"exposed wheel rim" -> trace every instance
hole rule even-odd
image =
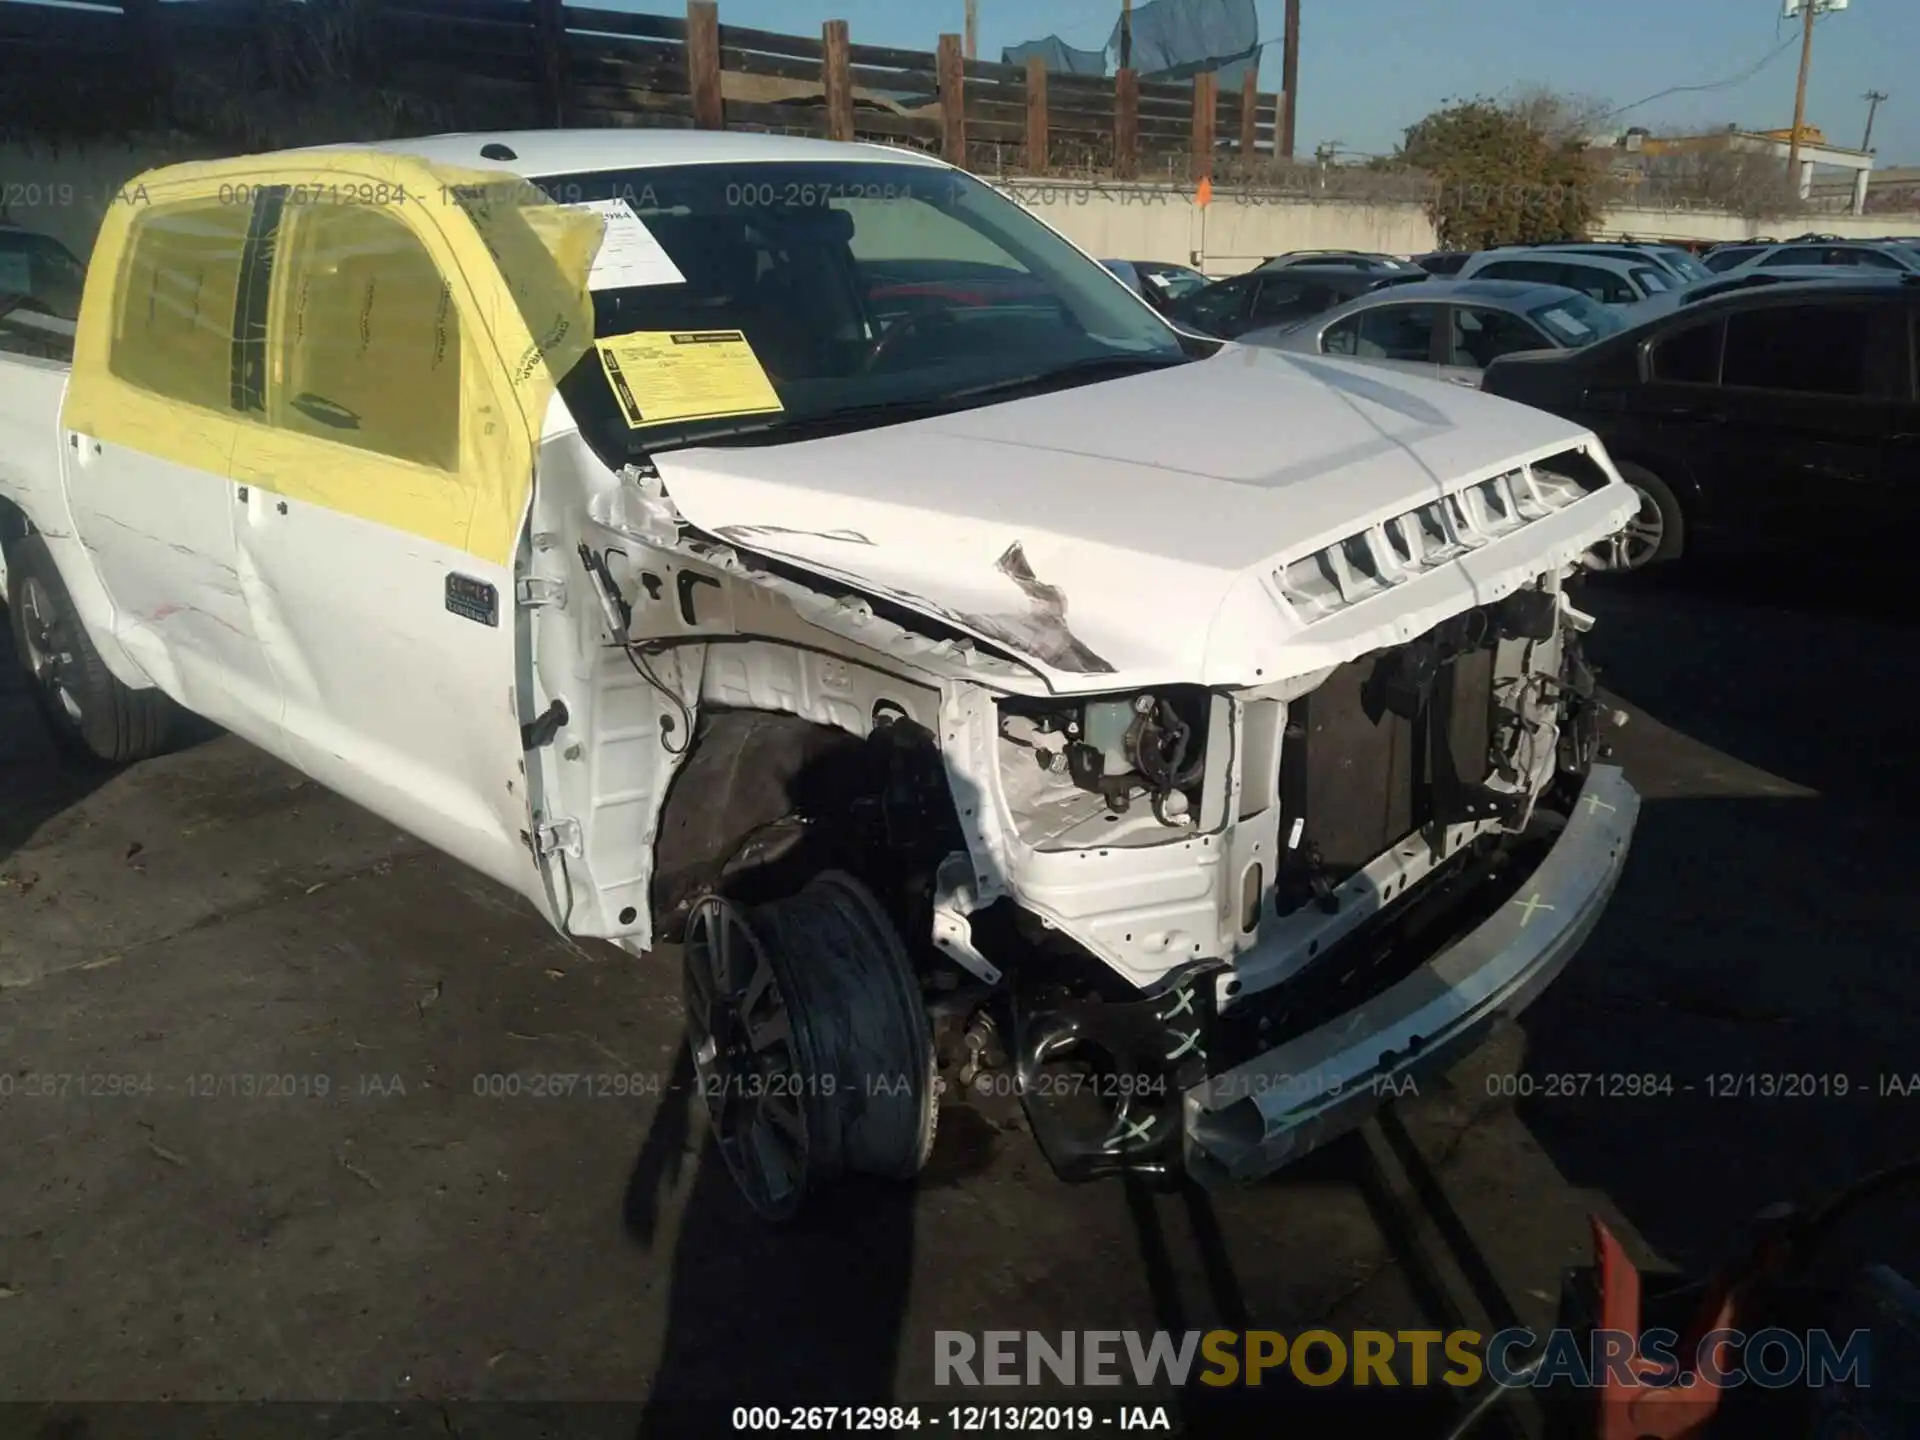
[[[1592,553],[1600,569],[1622,573],[1643,569],[1657,555],[1666,537],[1667,521],[1658,501],[1649,491],[1638,485],[1631,485],[1639,501],[1639,509],[1621,532],[1595,547]]]
[[[67,644],[61,619],[43,582],[34,575],[24,579],[21,597],[25,662],[34,682],[72,724],[77,726],[83,722],[83,713],[74,694],[71,679],[75,658]]]
[[[683,947],[683,974],[688,1027],[697,1077],[717,1147],[744,1198],[756,1212],[769,1219],[785,1219],[797,1210],[806,1193],[812,1151],[805,1096],[808,1080],[796,1052],[790,1000],[746,914],[728,900],[712,895],[701,901],[690,918]]]

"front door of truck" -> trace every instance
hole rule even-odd
[[[74,368],[61,419],[72,519],[112,601],[114,635],[159,685],[194,710],[271,750],[278,748],[281,701],[240,581],[235,532],[240,495],[228,472],[239,425],[233,385],[235,328],[248,303],[242,280],[258,243],[251,207],[213,179],[146,186],[142,204],[111,207],[96,245],[97,263],[114,271],[95,280],[106,293],[89,304],[76,331]]]
[[[237,542],[251,610],[284,695],[289,748],[308,773],[543,906],[547,897],[525,836],[529,826],[516,689],[514,562],[531,485],[532,444],[522,417],[506,405],[505,371],[445,229],[458,211],[426,202],[339,203],[340,175],[282,187],[267,198],[274,229],[261,363],[234,451],[233,476],[247,491]]]

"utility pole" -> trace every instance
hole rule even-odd
[[[1131,68],[1132,31],[1131,26],[1132,0],[1122,0],[1118,68],[1124,71]]]
[[[967,60],[977,59],[977,0],[966,0],[965,7],[964,40],[964,55]]]
[[[1816,10],[1819,0],[1798,0],[1803,26],[1803,37],[1788,161],[1788,180],[1796,196],[1800,195],[1799,160],[1805,116],[1805,102]]]
[[[1870,152],[1871,135],[1878,105],[1890,97],[1885,93],[1870,89],[1863,97],[1870,105],[1861,150],[1865,152]]]

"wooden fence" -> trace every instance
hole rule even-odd
[[[669,126],[767,130],[912,145],[977,168],[1030,173],[1078,172],[1128,178],[1147,170],[1209,176],[1217,158],[1288,158],[1283,97],[1258,91],[1251,69],[1242,88],[1221,95],[1214,75],[1179,84],[1047,73],[1037,60],[1020,67],[964,58],[959,35],[942,35],[933,53],[854,43],[844,20],[828,20],[817,39],[722,24],[713,0],[688,0],[685,16],[636,14],[540,0],[136,0],[82,9],[0,0],[0,76],[0,120],[12,134],[56,139],[157,126],[215,141],[231,141],[210,113],[246,118],[276,96],[366,90],[380,97],[369,113],[347,116],[283,143],[382,137],[342,129],[406,133],[442,114],[476,126]],[[476,95],[485,92],[484,119],[475,119]]]

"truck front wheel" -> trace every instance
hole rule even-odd
[[[693,906],[683,944],[685,1004],[696,1075],[717,1149],[748,1205],[765,1220],[780,1222],[795,1216],[808,1194],[850,1173],[905,1180],[918,1173],[930,1153],[938,1113],[931,1032],[915,972],[896,930],[868,889],[848,874],[826,871],[788,898],[750,907],[711,893]]]
[[[89,637],[42,537],[29,533],[10,546],[7,565],[8,605],[15,651],[31,679],[34,697],[59,748],[73,757],[119,764],[141,760],[165,749],[175,710],[159,690],[132,690],[111,674]]]

